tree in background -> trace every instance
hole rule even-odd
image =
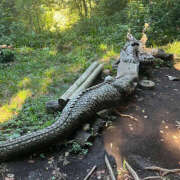
[[[155,43],[162,44],[180,38],[179,32],[180,24],[180,0],[172,0],[174,1],[164,0],[159,1],[155,0],[37,0],[0,0],[0,44],[4,43],[20,45],[20,44],[35,47],[41,47],[46,44],[54,42],[52,38],[58,35],[60,37],[62,32],[75,27],[74,31],[93,34],[97,33],[97,29],[108,28],[109,24],[111,26],[119,24],[120,26],[125,25],[131,28],[132,32],[140,36],[145,23],[149,23],[150,27],[148,33],[151,44]]]

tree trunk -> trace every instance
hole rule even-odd
[[[87,78],[91,75],[98,65],[98,63],[96,60],[95,62],[91,64],[87,70],[80,76],[68,90],[60,97],[59,102],[63,101],[67,101],[72,94],[76,91],[81,84],[85,82]]]
[[[87,4],[85,0],[82,0],[84,12],[85,17],[88,17],[88,9]]]
[[[97,76],[102,70],[103,66],[98,64],[97,60],[96,62],[95,60],[89,67],[74,83],[58,100],[50,101],[46,103],[46,106],[47,112],[51,113],[59,111],[61,111],[67,103],[69,99],[70,99],[75,95],[73,94],[77,94],[81,91],[90,86]]]
[[[103,69],[103,65],[101,63],[92,73],[80,87],[71,95],[69,99],[71,99],[78,95],[80,92],[91,86],[94,81],[100,73],[100,71],[101,73]]]

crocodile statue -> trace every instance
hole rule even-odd
[[[60,142],[64,142],[65,138],[66,138],[81,124],[91,116],[97,112],[103,109],[112,107],[126,96],[130,95],[134,91],[137,84],[138,78],[138,73],[132,72],[131,73],[131,69],[127,74],[113,78],[109,81],[105,81],[102,83],[89,88],[79,94],[75,97],[69,101],[63,110],[60,117],[58,117],[56,122],[50,126],[46,128],[23,136],[10,140],[5,141],[0,144],[0,160],[3,161],[7,160],[12,157],[20,155],[20,154],[34,151],[38,148],[42,147],[56,141]],[[136,63],[138,68],[140,59],[146,57],[140,56],[138,49],[139,45],[138,41],[130,37],[128,40],[129,46],[127,43],[123,50],[125,55],[121,59],[128,63]]]

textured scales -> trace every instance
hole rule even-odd
[[[71,100],[69,102],[64,109],[59,119],[55,123],[48,127],[42,130],[28,134],[12,140],[9,140],[1,144],[0,145],[0,160],[5,160],[12,156],[19,153],[31,151],[38,146],[47,144],[51,142],[55,139],[58,139],[58,141],[62,141],[76,129],[77,125],[81,124],[85,120],[90,116],[101,110],[112,106],[122,98],[121,96],[125,94],[130,93],[134,90],[135,86],[134,86],[133,82],[136,81],[136,76],[132,74],[120,78],[116,78],[111,82],[105,82],[98,85],[92,87],[79,94],[78,96]]]
[[[70,100],[66,106],[63,110],[61,115],[54,124],[42,130],[35,132],[19,137],[15,139],[6,141],[0,144],[0,160],[6,160],[11,157],[24,152],[28,152],[34,150],[39,147],[41,147],[50,143],[53,141],[58,140],[58,142],[63,142],[80,124],[86,120],[91,116],[102,109],[112,107],[117,103],[125,96],[131,94],[134,90],[136,86],[136,82],[138,77],[138,73],[131,72],[129,69],[124,75],[97,85],[90,88],[82,92],[77,96]],[[139,63],[145,61],[145,58],[148,62],[154,59],[144,52],[140,54],[139,43],[132,35],[128,34],[128,41],[123,49],[121,53],[122,55],[121,60],[126,63],[131,63],[139,65]]]

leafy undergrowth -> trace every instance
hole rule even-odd
[[[15,138],[24,134],[44,128],[52,124],[59,114],[47,114],[45,107],[47,101],[60,97],[65,91],[80,75],[88,67],[92,61],[99,59],[102,62],[106,64],[104,68],[112,69],[110,64],[114,58],[118,56],[120,51],[116,48],[115,52],[113,45],[102,43],[96,44],[94,48],[92,45],[99,37],[95,37],[89,36],[87,42],[82,41],[82,45],[74,43],[69,50],[64,48],[59,49],[58,45],[51,48],[47,47],[39,49],[35,49],[28,47],[21,47],[14,50],[16,58],[14,62],[6,64],[0,64],[0,106],[0,142],[11,138]]]
[[[45,108],[45,103],[51,99],[55,99],[59,97],[82,72],[86,67],[90,63],[84,59],[78,60],[74,56],[69,60],[68,56],[63,55],[62,53],[58,53],[55,48],[52,50],[48,48],[40,49],[35,50],[28,47],[16,48],[16,61],[6,66],[1,65],[0,72],[0,117],[0,127],[1,131],[0,133],[1,141],[8,138],[12,138],[17,137],[23,134],[41,129],[50,125],[55,121],[55,115],[47,114]]]

